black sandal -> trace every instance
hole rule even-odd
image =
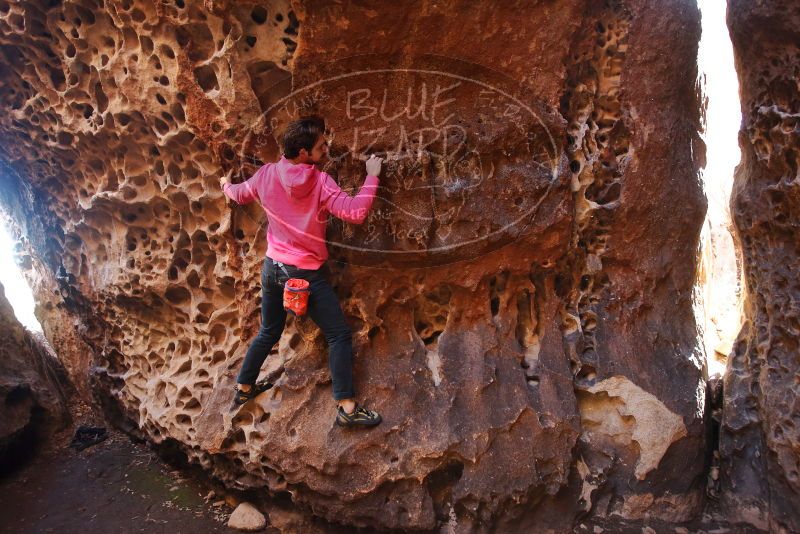
[[[234,405],[240,406],[253,399],[262,393],[272,388],[273,384],[265,381],[261,381],[251,386],[250,390],[245,392],[239,389],[238,384],[234,386],[235,394],[233,401]]]

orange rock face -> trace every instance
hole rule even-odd
[[[798,65],[800,58],[800,7],[793,1],[746,2],[728,1],[728,21],[738,71],[743,118],[739,138],[743,158],[736,170],[731,206],[746,276],[745,323],[730,357],[724,387],[725,396],[720,447],[726,512],[731,516],[772,531],[800,531],[800,516],[797,505],[800,495],[800,450],[798,446],[798,425],[800,421],[798,341],[799,334],[797,273],[800,268],[797,225],[800,218],[800,191],[798,175],[800,160],[800,93]]]
[[[92,389],[118,423],[154,442],[172,444],[231,485],[291,495],[315,514],[348,525],[406,529],[567,528],[579,514],[683,520],[699,511],[703,463],[703,360],[691,306],[697,244],[705,207],[697,177],[699,100],[694,82],[699,18],[695,2],[674,0],[657,7],[646,2],[480,3],[398,2],[359,6],[316,2],[92,2],[14,4],[0,0],[2,159],[8,176],[2,200],[33,245],[43,326],[79,383],[92,375]],[[229,410],[234,377],[259,321],[259,271],[265,248],[265,218],[259,206],[229,206],[218,187],[219,177],[229,172],[238,180],[279,155],[278,138],[287,121],[312,111],[327,117],[332,155],[325,168],[346,190],[361,185],[365,155],[378,151],[387,157],[378,198],[365,225],[330,224],[332,280],[354,331],[356,385],[360,398],[382,413],[385,422],[367,433],[335,428],[324,339],[309,320],[291,320],[263,371],[277,386],[237,412]]]

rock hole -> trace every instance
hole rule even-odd
[[[154,49],[154,45],[152,39],[146,36],[142,35],[143,36],[139,36],[140,46],[143,53],[147,56],[151,54]]]
[[[493,317],[498,315],[500,307],[500,294],[504,291],[508,277],[508,273],[501,273],[500,275],[491,277],[489,281],[490,303],[490,310]]]
[[[285,30],[284,30],[286,34],[291,35],[298,35],[299,22],[293,10],[290,10],[288,13],[289,22]]]
[[[190,359],[186,359],[179,367],[176,372],[175,374],[182,374],[191,371],[192,365],[192,360]],[[187,351],[182,351],[180,352],[184,353]]]
[[[70,146],[74,140],[74,136],[68,132],[60,131],[57,135],[57,140],[59,145],[66,146]]]
[[[267,19],[268,15],[267,10],[261,6],[256,6],[251,13],[251,18],[255,23],[260,25],[265,23]]]
[[[608,186],[602,194],[597,197],[597,202],[602,205],[608,204],[615,201],[619,199],[621,191],[621,184],[618,182],[614,182]]]
[[[210,58],[215,51],[214,37],[207,25],[203,23],[180,25],[176,30],[176,40],[181,47],[188,49],[187,55],[191,61],[198,62],[204,61]]]
[[[241,444],[245,444],[246,442],[246,437],[244,432],[243,429],[239,429],[234,435],[233,437],[236,443]]]
[[[289,38],[281,38],[282,42],[286,45],[287,52],[291,54],[292,53],[296,50],[297,44],[295,41]]]
[[[55,69],[50,69],[49,76],[50,74],[50,79],[54,87],[57,91],[64,91],[65,87],[66,78],[62,70],[53,68]]]
[[[782,203],[785,198],[784,192],[777,190],[768,190],[767,193],[769,201],[773,208],[777,205]]]
[[[200,279],[197,271],[193,270],[188,274],[186,281],[188,285],[193,288],[200,288]]]
[[[196,68],[194,71],[194,75],[197,82],[206,94],[214,90],[219,90],[219,85],[216,73],[212,65],[206,65]]]
[[[589,289],[591,278],[589,275],[583,275],[580,280],[580,286],[579,286],[582,291],[585,291]]]
[[[449,305],[452,293],[449,286],[443,285],[428,293],[417,297],[414,308],[414,325],[417,333],[425,345],[430,349],[436,347],[440,335],[445,329],[449,312]]]
[[[596,379],[597,375],[595,368],[593,366],[584,364],[580,368],[579,372],[576,376],[576,382],[578,382],[582,385],[589,385],[593,384]]]
[[[440,467],[431,472],[425,479],[424,483],[433,502],[437,517],[446,518],[451,508],[452,496],[452,489],[463,476],[464,463],[456,459],[450,459]]]
[[[185,123],[185,116],[183,107],[180,104],[176,103],[171,106],[171,110],[174,117],[181,123]]]
[[[171,303],[176,305],[180,305],[185,303],[191,300],[191,294],[186,288],[179,286],[172,286],[165,292],[165,296],[167,300]]]
[[[162,120],[158,118],[154,118],[154,125],[157,132],[162,136],[166,135],[169,131],[169,126]]]

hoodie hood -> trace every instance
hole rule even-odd
[[[293,164],[283,156],[278,163],[278,172],[281,183],[288,196],[299,199],[308,196],[313,190],[317,182],[317,171],[313,164]]]

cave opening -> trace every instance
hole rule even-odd
[[[4,288],[5,296],[11,305],[19,322],[29,330],[35,332],[42,332],[42,327],[34,313],[35,305],[34,297],[30,286],[23,275],[18,262],[23,261],[22,257],[24,253],[21,242],[12,238],[7,219],[0,216],[0,282]]]
[[[700,171],[708,206],[701,236],[701,257],[699,261],[698,281],[703,304],[697,318],[703,331],[709,377],[722,376],[734,341],[742,326],[743,316],[742,304],[743,298],[741,255],[737,250],[733,236],[733,225],[729,206],[734,170],[740,159],[738,139],[741,117],[738,80],[734,65],[733,50],[726,22],[726,3],[715,0],[698,0],[701,15],[702,33],[698,55],[698,67],[705,104],[705,127],[702,136],[706,146],[705,168]]]

